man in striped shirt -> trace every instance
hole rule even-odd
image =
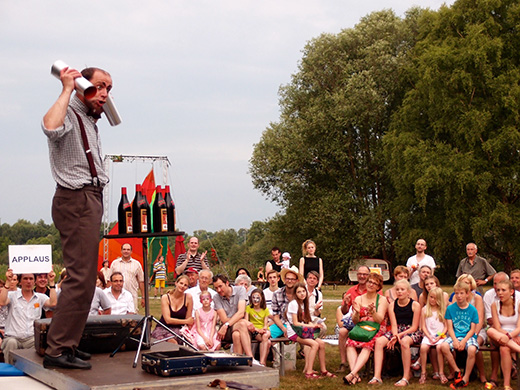
[[[197,237],[191,237],[188,243],[188,251],[185,253],[179,255],[176,262],[176,266],[175,270],[177,275],[180,275],[186,273],[186,269],[193,268],[199,272],[203,269],[210,269],[208,261],[206,257],[207,251],[201,254],[198,254],[199,242]]]

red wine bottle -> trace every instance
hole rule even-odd
[[[156,193],[155,198],[152,209],[153,215],[153,226],[154,232],[168,232],[168,219],[166,203],[162,195],[161,186],[156,186]]]
[[[175,211],[175,205],[171,196],[170,191],[170,186],[166,184],[164,192],[164,198],[166,205],[167,211],[167,215],[168,231],[171,232],[175,232],[176,230]]]
[[[132,206],[129,201],[127,195],[127,191],[126,187],[121,187],[121,199],[118,208],[118,230],[119,234],[132,234]]]
[[[133,201],[132,206],[132,213],[133,227],[134,233],[151,233],[151,220],[150,207],[146,198],[142,191],[141,185],[137,184],[136,187],[136,194]]]

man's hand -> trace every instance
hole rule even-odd
[[[54,286],[55,284],[55,279],[56,275],[54,271],[52,269],[47,275],[48,282],[49,286]]]
[[[72,92],[75,88],[75,79],[81,77],[82,77],[81,73],[75,69],[67,67],[60,72],[60,79],[62,83],[63,87],[63,89]]]
[[[141,299],[141,307],[145,307],[145,300],[143,296]]]
[[[228,327],[227,325],[222,325],[219,330],[217,334],[217,339],[219,340],[223,340],[226,334]]]
[[[12,269],[8,269],[6,272],[6,282],[7,282],[11,283],[13,278],[13,274],[14,276]]]
[[[476,280],[476,282],[477,286],[481,286],[486,284],[486,281],[484,280]]]

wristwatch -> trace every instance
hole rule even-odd
[[[486,278],[484,279],[486,283],[488,283],[488,279]]]
[[[229,322],[224,323],[225,326],[229,327],[230,326]]]

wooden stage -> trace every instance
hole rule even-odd
[[[270,389],[279,387],[279,373],[276,369],[259,366],[221,367],[208,367],[207,372],[203,374],[171,377],[166,378],[150,374],[141,369],[140,360],[136,368],[131,368],[135,357],[135,351],[119,352],[111,359],[108,354],[95,354],[90,361],[93,369],[87,370],[46,369],[42,366],[43,358],[36,354],[34,348],[26,350],[17,350],[13,352],[14,365],[31,377],[55,389],[62,390],[90,389],[94,390],[119,389],[137,390],[152,389],[156,390],[189,387],[189,390],[209,389],[206,385],[215,379],[238,382],[264,389]],[[143,352],[174,350],[177,346],[170,343],[159,343],[150,350]]]

